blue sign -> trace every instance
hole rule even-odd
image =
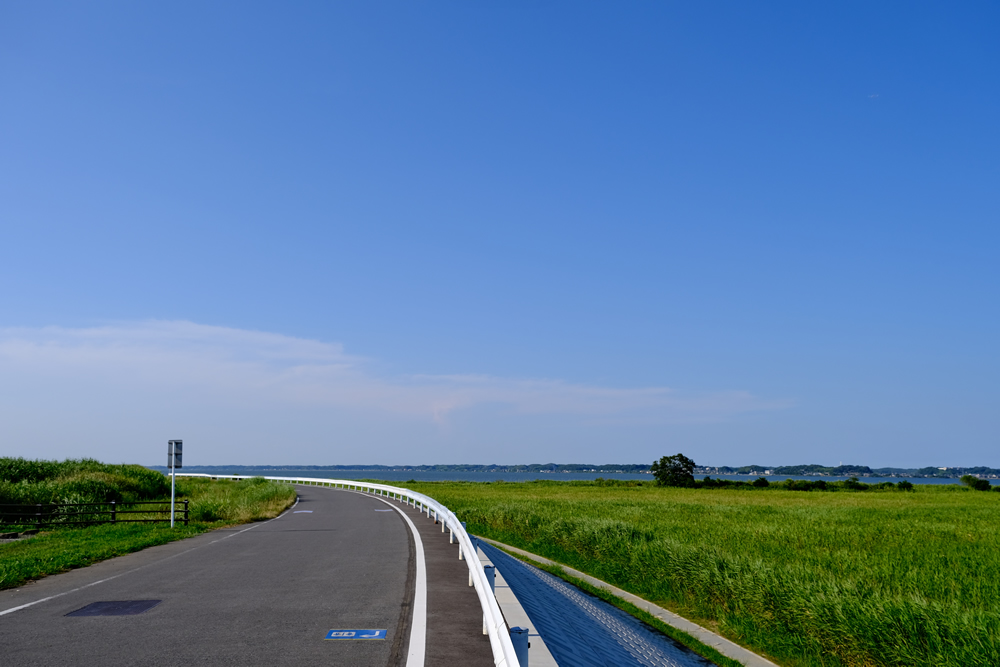
[[[368,629],[366,630],[330,630],[325,637],[326,640],[386,640],[387,629]]]

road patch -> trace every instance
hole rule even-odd
[[[134,615],[140,614],[160,604],[161,600],[130,600],[126,601],[105,601],[95,602],[69,613],[65,616],[111,616]]]

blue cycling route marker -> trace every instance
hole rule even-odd
[[[349,630],[339,629],[335,629],[329,631],[325,637],[326,640],[386,640],[387,629],[382,629]]]

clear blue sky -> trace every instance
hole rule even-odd
[[[643,462],[680,451],[705,464],[1000,465],[1000,261],[1000,7],[995,3],[464,3],[241,3],[2,3],[0,13],[0,434],[9,455],[83,456],[161,464],[167,438],[185,437],[191,463]]]

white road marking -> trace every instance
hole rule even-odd
[[[159,560],[118,574],[83,586],[1,611],[0,616],[15,612],[38,604],[94,586],[160,563],[164,562],[208,545],[216,543],[253,529],[259,526],[281,518],[296,506],[299,501],[298,496],[292,507],[273,519],[259,523],[216,540],[186,550]]]
[[[410,528],[415,541],[416,563],[416,574],[414,602],[406,667],[424,667],[426,646],[426,620],[427,588],[426,569],[423,545],[418,531],[408,516],[400,509],[395,507],[387,500],[374,496],[379,500],[391,507],[401,515]]]

